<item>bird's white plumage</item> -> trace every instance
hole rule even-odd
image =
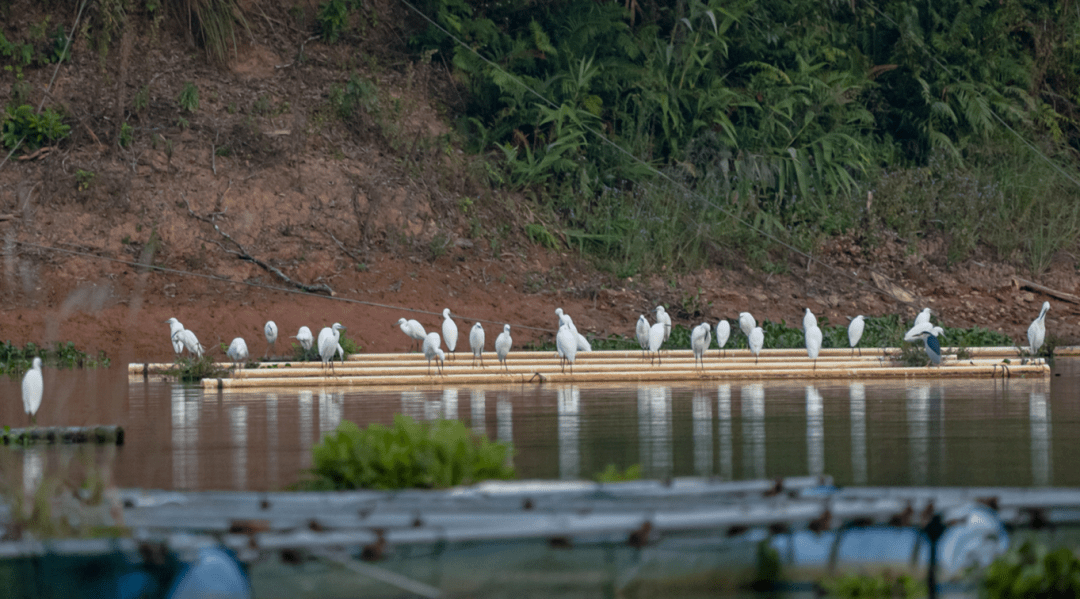
[[[711,342],[711,325],[708,323],[702,323],[694,327],[691,334],[691,346],[695,359],[695,366],[699,361],[703,364],[704,353]]]
[[[1043,304],[1039,315],[1030,325],[1027,332],[1027,336],[1029,343],[1029,350],[1031,355],[1036,355],[1044,343],[1045,337],[1045,318],[1047,313],[1050,308],[1050,303],[1046,300]]]
[[[911,342],[918,341],[923,339],[922,335],[925,333],[931,334],[937,337],[943,336],[943,330],[940,326],[936,326],[928,321],[925,321],[914,326],[905,333],[904,337],[904,341]]]
[[[512,346],[512,341],[509,324],[505,324],[504,327],[503,332],[499,334],[495,342],[495,350],[499,360],[504,364],[504,368],[508,369],[506,362],[507,356]]]
[[[482,366],[482,353],[484,349],[485,341],[485,333],[481,323],[476,322],[470,331],[469,340],[474,359],[474,365],[476,359],[480,358]]]
[[[202,356],[204,349],[193,332],[188,329],[182,329],[176,333],[175,340],[178,340],[188,352],[198,357]]]
[[[40,357],[35,357],[32,362],[31,368],[27,371],[22,380],[22,400],[25,413],[31,417],[32,421],[36,421],[36,413],[40,407],[43,395],[43,377],[41,368],[42,362]]]
[[[176,334],[180,331],[184,329],[183,325],[174,317],[164,321],[170,325],[170,341],[177,356],[184,350],[184,346],[182,342],[176,338]]]
[[[577,347],[577,335],[567,324],[563,324],[559,329],[556,338],[557,351],[564,370],[567,363],[571,364],[571,370],[576,357]]]
[[[313,344],[314,340],[311,330],[306,326],[301,326],[298,331],[297,335],[295,337],[305,351],[305,352],[310,350]]]
[[[451,317],[449,308],[444,308],[443,313],[444,319],[442,325],[443,339],[445,342],[447,349],[451,352],[455,352],[458,335],[458,329],[456,324]]]
[[[755,363],[764,345],[764,333],[762,327],[754,327],[750,332],[748,336],[748,342],[749,348],[755,357]]]
[[[438,332],[431,332],[426,335],[422,346],[423,352],[428,362],[428,372],[430,375],[431,360],[438,360],[437,365],[441,374],[441,367],[445,358],[445,354],[440,347],[442,341]]]
[[[278,327],[274,321],[270,320],[265,323],[264,328],[264,334],[268,344],[267,354],[269,353],[275,344],[278,337]]]
[[[811,327],[818,327],[817,317],[813,314],[809,308],[806,309],[803,319],[803,324],[804,332],[808,330]]]
[[[560,308],[556,308],[555,312],[558,317],[559,321],[558,327],[559,325],[560,329],[563,324],[567,324],[574,333],[578,332],[572,318],[567,314]]]
[[[663,324],[665,328],[664,331],[664,341],[666,342],[670,336],[672,323],[670,316],[662,305],[655,308],[657,322]]]
[[[821,330],[815,323],[805,330],[805,344],[809,358],[815,361],[815,369],[817,360],[823,341],[823,335]]]
[[[716,326],[716,339],[719,349],[723,349],[730,337],[731,328],[729,322],[725,319],[721,319]]]
[[[848,334],[849,344],[851,348],[855,348],[859,343],[863,334],[865,325],[864,317],[862,315],[858,315],[850,322],[848,329]]]
[[[753,316],[748,312],[741,312],[739,315],[739,326],[743,333],[748,337],[757,325]]]
[[[915,327],[921,324],[928,323],[930,322],[931,314],[930,308],[924,308],[916,317],[912,327]]]
[[[423,342],[427,335],[425,330],[421,323],[414,319],[399,318],[398,324],[403,333],[404,333],[412,339],[418,341]]]
[[[320,358],[324,365],[329,364],[333,368],[333,358],[338,349],[340,341],[340,331],[347,329],[339,323],[335,323],[330,327],[324,327],[320,332],[317,342],[317,347]]]
[[[246,361],[249,355],[247,346],[245,340],[240,337],[236,337],[232,341],[225,354],[234,362],[234,368],[238,368],[240,363]]]
[[[644,315],[640,315],[636,325],[636,337],[642,349],[647,350],[648,346],[650,324]]]
[[[655,358],[659,358],[659,352],[664,342],[665,326],[663,322],[656,322],[650,327],[649,334],[649,352],[656,354]]]

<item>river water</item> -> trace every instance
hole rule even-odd
[[[639,463],[644,477],[701,476],[742,479],[828,473],[841,485],[931,485],[1080,486],[1080,472],[1071,463],[1080,446],[1080,359],[1058,359],[1051,378],[1007,380],[808,381],[666,386],[526,386],[351,390],[325,389],[234,392],[204,391],[200,387],[130,378],[122,368],[100,371],[45,371],[46,391],[38,425],[120,424],[126,428],[126,443],[118,448],[37,447],[32,449],[0,448],[0,470],[4,477],[61,470],[89,452],[117,486],[161,489],[280,490],[300,480],[311,465],[311,447],[346,418],[362,426],[374,422],[390,425],[396,412],[419,419],[456,418],[489,437],[514,442],[514,464],[521,478],[589,479],[612,464],[621,469]],[[25,426],[17,380],[0,380],[0,424]]]

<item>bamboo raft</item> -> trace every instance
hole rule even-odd
[[[227,378],[202,379],[206,389],[229,389],[275,387],[344,386],[356,387],[499,384],[681,382],[740,380],[949,378],[1040,377],[1049,375],[1049,366],[1042,359],[1022,360],[1013,347],[969,348],[970,358],[958,359],[947,350],[944,362],[937,367],[907,367],[896,365],[894,358],[900,350],[888,348],[866,349],[860,356],[847,349],[822,349],[816,364],[800,349],[764,350],[756,360],[748,350],[708,350],[703,365],[696,365],[691,350],[662,350],[659,362],[653,365],[643,352],[634,350],[580,352],[572,368],[563,368],[554,351],[512,351],[503,366],[493,352],[484,352],[484,367],[474,366],[471,353],[460,352],[446,360],[441,372],[421,354],[353,354],[344,362],[335,362],[332,370],[317,362],[264,362],[253,368],[243,369]],[[137,376],[163,373],[174,365],[166,363],[131,363],[128,374]],[[1060,348],[1063,354],[1071,354],[1071,348]],[[221,368],[230,368],[232,364],[220,363]]]

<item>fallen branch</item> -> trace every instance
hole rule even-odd
[[[342,251],[359,263],[363,263],[365,260],[351,251],[346,248],[343,243],[334,236],[332,232],[326,231],[327,235],[335,242]]]
[[[1034,291],[1040,292],[1045,294],[1071,303],[1080,304],[1080,297],[1068,293],[1055,290],[1025,279],[1013,276],[1013,285],[1017,288],[1025,288]]]
[[[214,219],[201,216],[194,212],[182,192],[180,195],[185,204],[190,215],[198,220],[211,224],[222,237],[236,246],[237,250],[233,250],[219,244],[222,249],[235,255],[240,259],[254,263],[265,270],[272,273],[290,285],[311,293],[324,293],[330,296],[336,295],[331,288],[325,284],[309,285],[293,280],[275,267],[254,257],[238,242],[219,228]],[[228,187],[223,194],[228,191]],[[231,179],[229,185],[231,188]]]

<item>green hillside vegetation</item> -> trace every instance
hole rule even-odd
[[[370,72],[393,67],[360,50],[379,34],[412,64],[441,64],[460,92],[442,100],[444,114],[458,133],[440,144],[462,146],[482,167],[470,173],[491,189],[514,193],[530,204],[515,225],[537,245],[578,250],[618,276],[668,269],[689,270],[739,254],[769,273],[784,270],[794,251],[812,253],[830,236],[849,234],[865,248],[896,237],[915,252],[924,238],[943,239],[947,262],[958,263],[981,251],[1041,273],[1060,250],[1074,248],[1080,229],[1080,188],[1076,158],[1080,142],[1080,12],[1073,3],[1014,0],[830,2],[792,0],[472,2],[445,0],[374,4],[351,0],[324,0],[313,10],[300,3],[285,7],[257,0],[50,0],[43,5],[52,17],[0,31],[0,66],[11,85],[2,119],[2,142],[8,150],[28,153],[45,144],[63,143],[76,121],[61,105],[31,111],[35,93],[23,78],[30,69],[47,69],[70,56],[69,31],[106,60],[130,31],[157,37],[165,27],[176,27],[204,51],[207,63],[223,64],[261,20],[287,24],[305,43],[355,47],[356,58],[341,65],[343,83],[326,90],[327,106],[312,109],[311,122],[354,121],[363,114],[387,140],[395,137],[396,105]],[[199,107],[198,89],[191,83],[176,101],[183,110],[177,122],[185,125]],[[123,148],[132,144],[132,127],[120,122],[115,142]],[[13,24],[16,0],[0,0],[0,17]],[[132,113],[146,109],[145,87],[130,98]],[[471,200],[459,201],[460,220],[469,221]],[[295,63],[305,60],[301,43]]]

